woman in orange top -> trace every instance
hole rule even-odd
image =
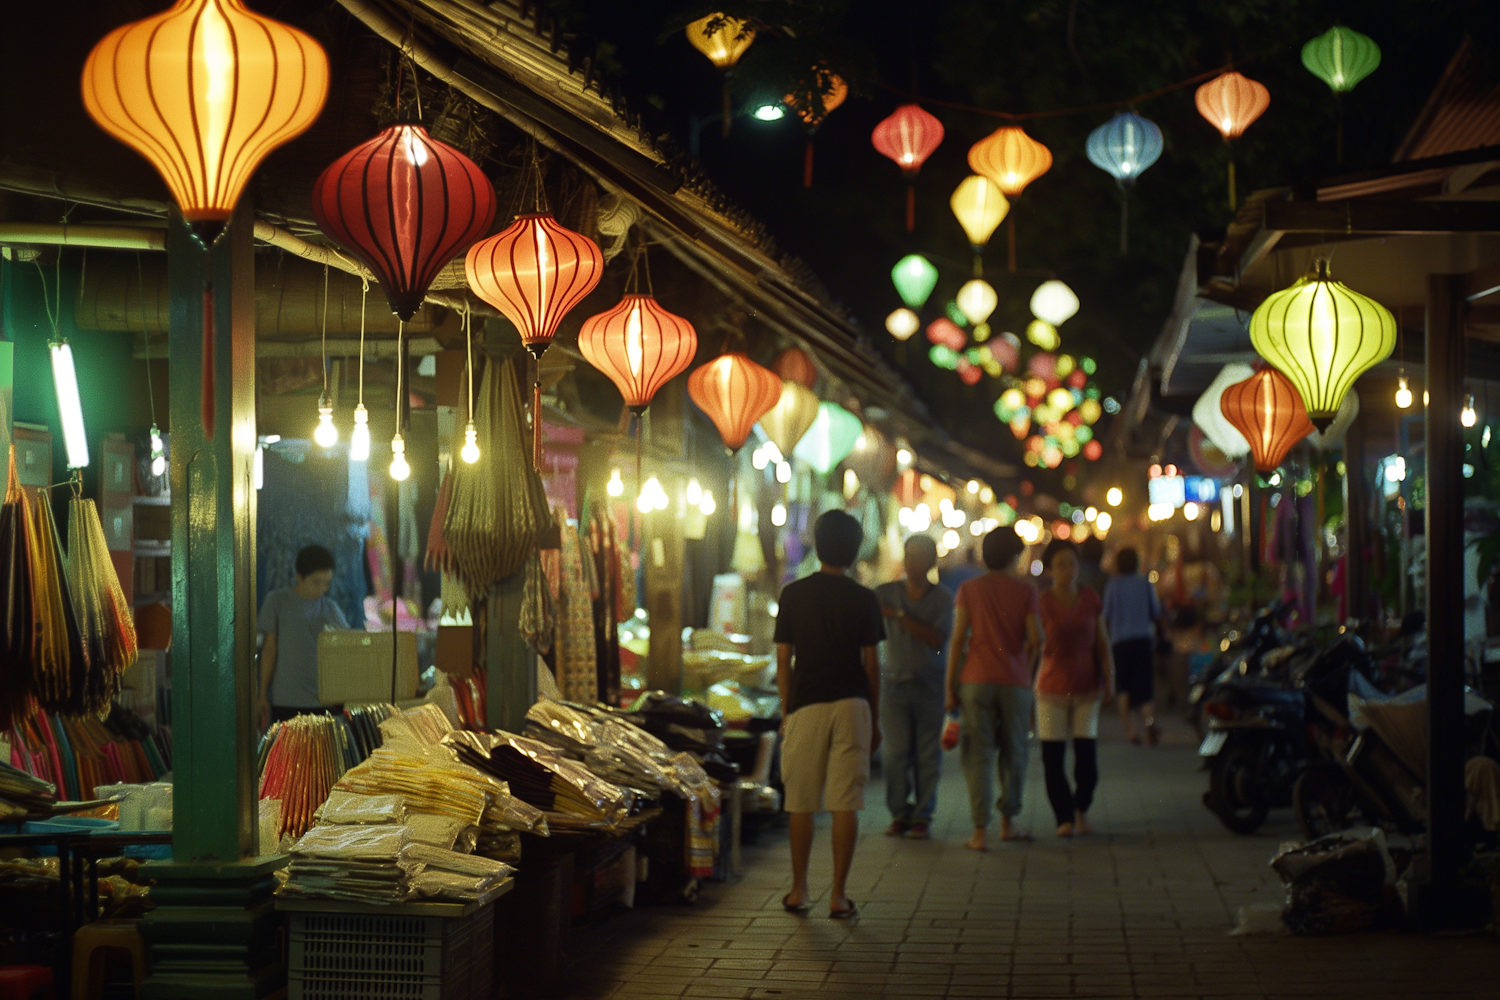
[[[1086,816],[1098,781],[1096,742],[1100,704],[1113,696],[1113,659],[1099,595],[1090,587],[1078,585],[1078,561],[1071,545],[1054,550],[1050,557],[1051,587],[1040,595],[1039,608],[1044,636],[1040,669],[1036,681],[1038,738],[1041,744],[1046,788],[1056,819],[1059,838],[1091,832]],[[1068,738],[1074,743],[1074,786],[1070,786],[1064,765]]]

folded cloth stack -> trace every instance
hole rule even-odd
[[[424,868],[412,881],[416,895],[425,898],[454,902],[473,902],[511,876],[515,871],[510,865],[488,858],[469,855],[414,842],[407,850],[407,856],[423,864]]]
[[[56,786],[33,776],[8,764],[0,762],[0,819],[32,813],[49,812],[56,801]]]
[[[506,782],[512,795],[546,812],[549,828],[570,827],[614,827],[627,818],[635,802],[632,793],[598,777],[580,763],[569,759],[550,745],[508,733],[480,734],[467,731],[454,731],[444,736],[444,743],[456,750],[460,760]]]
[[[393,824],[373,825],[323,825],[310,830],[294,843],[286,881],[278,891],[287,895],[330,898],[369,903],[395,904],[405,901],[415,893],[411,880],[423,870],[424,864],[408,856],[412,845],[410,832],[405,826]]]

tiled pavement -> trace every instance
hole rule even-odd
[[[746,871],[736,883],[708,886],[696,907],[641,909],[574,933],[566,997],[810,998],[815,996],[1181,998],[1361,997],[1500,997],[1500,937],[1364,934],[1333,939],[1228,936],[1240,905],[1278,901],[1281,885],[1265,864],[1282,840],[1295,836],[1289,813],[1278,814],[1260,835],[1242,838],[1226,832],[1199,802],[1205,784],[1185,727],[1154,750],[1126,745],[1107,725],[1101,752],[1102,787],[1091,817],[1099,832],[1068,843],[1052,837],[1038,761],[1033,763],[1024,818],[1039,835],[1031,844],[995,844],[983,855],[964,850],[968,809],[955,756],[948,755],[932,842],[886,839],[882,788],[872,786],[849,892],[860,904],[859,919],[846,923],[827,920],[828,847],[826,826],[821,825],[812,868],[816,907],[806,919],[784,914],[779,905],[788,866],[785,833],[773,832],[745,851]]]

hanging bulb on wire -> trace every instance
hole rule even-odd
[[[401,434],[397,433],[391,441],[392,457],[388,472],[395,481],[402,482],[409,478],[411,470],[405,455],[405,443]]]
[[[1413,396],[1406,376],[1402,373],[1398,378],[1398,386],[1395,395],[1395,403],[1398,408],[1405,409],[1410,407],[1413,401]]]
[[[351,461],[367,461],[370,453],[370,432],[368,423],[369,419],[368,409],[360,402],[354,410],[354,425],[351,432],[349,457]]]
[[[320,397],[318,409],[318,424],[314,431],[313,436],[315,443],[322,448],[332,448],[338,441],[339,437],[338,430],[333,421],[333,410],[325,395]]]
[[[474,464],[480,459],[480,450],[477,444],[477,428],[472,418],[467,424],[465,430],[465,441],[460,452],[461,458],[468,464]]]
[[[1460,423],[1466,428],[1471,428],[1475,426],[1477,421],[1477,415],[1472,394],[1466,394],[1463,407],[1460,414]]]
[[[612,497],[618,497],[622,495],[624,491],[624,485],[619,467],[611,470],[611,475],[606,487],[608,495]]]
[[[151,471],[153,476],[162,476],[166,469],[166,461],[164,453],[164,443],[157,425],[154,421],[150,430]]]

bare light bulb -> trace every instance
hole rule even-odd
[[[409,478],[411,470],[405,455],[405,443],[402,435],[398,433],[392,440],[391,444],[392,452],[392,458],[389,468],[391,478],[401,483]]]
[[[687,503],[692,506],[698,506],[703,499],[704,492],[699,482],[695,477],[691,477],[686,487],[685,496]]]
[[[164,444],[158,427],[154,422],[150,430],[151,468],[152,475],[159,477],[166,471],[166,460],[164,454]]]
[[[699,504],[699,508],[702,514],[706,516],[714,514],[717,508],[716,503],[711,492],[706,490],[702,492],[701,500]]]
[[[367,461],[370,454],[370,444],[369,415],[365,405],[359,402],[354,411],[354,425],[351,432],[349,457],[351,461]]]
[[[460,455],[464,462],[471,465],[476,463],[480,456],[480,450],[477,444],[477,429],[472,419],[467,424],[465,430],[465,441],[460,451]]]
[[[624,484],[621,475],[621,470],[617,468],[611,470],[611,475],[606,487],[608,495],[612,497],[618,497],[622,495],[624,491]]]
[[[326,397],[321,397],[318,409],[318,423],[314,431],[313,436],[315,443],[322,448],[332,448],[338,441],[338,431],[333,421],[333,413],[332,406],[327,403]]]
[[[770,515],[771,522],[773,526],[780,527],[785,525],[787,518],[787,511],[783,504],[777,503],[772,507]]]
[[[1462,425],[1466,428],[1471,428],[1475,426],[1477,421],[1477,414],[1474,407],[1473,398],[1472,394],[1466,394],[1464,404],[1460,414],[1460,420]]]
[[[1398,408],[1405,409],[1411,407],[1413,400],[1413,395],[1410,389],[1407,377],[1403,375],[1398,377],[1398,386],[1395,395],[1395,402]]]
[[[781,461],[777,463],[775,476],[777,481],[784,484],[789,482],[791,478],[791,465],[787,462]]]

